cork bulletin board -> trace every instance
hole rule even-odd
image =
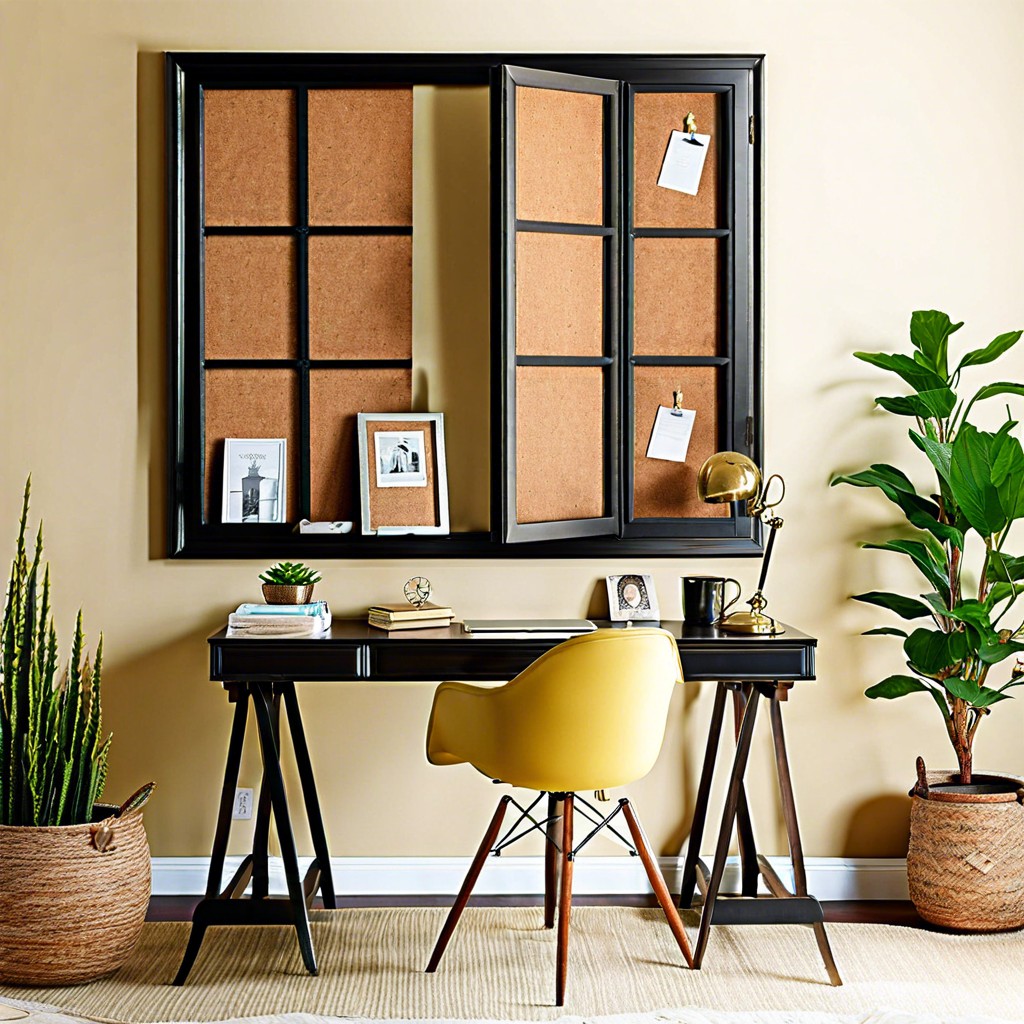
[[[217,464],[225,437],[288,438],[288,521],[353,519],[359,514],[356,415],[365,410],[408,412],[412,401],[412,151],[413,111],[412,88],[296,88],[207,88],[202,93],[203,199],[202,321],[205,388],[203,405],[206,521],[217,521],[219,476]]]
[[[634,437],[633,514],[635,518],[693,518],[726,517],[731,513],[728,505],[702,503],[696,496],[696,474],[705,459],[719,449],[719,368],[703,366],[672,367],[654,366],[636,366],[633,371],[634,413]],[[658,406],[672,406],[672,393],[675,386],[682,386],[684,408],[697,410],[686,459],[683,464],[645,457]]]
[[[694,474],[706,453],[735,448],[763,465],[761,308],[763,65],[760,57],[647,54],[254,53],[190,51],[165,54],[168,336],[171,392],[168,412],[167,543],[171,555],[195,558],[587,557],[756,554],[764,543],[758,528],[737,506],[706,506],[695,500]],[[286,500],[260,521],[221,521],[225,438],[284,438]],[[421,434],[424,480],[371,481],[359,450],[359,415]],[[685,463],[646,458],[655,412],[679,386],[696,419]],[[415,410],[444,409],[479,439],[471,449],[455,444],[454,533],[444,529],[447,488],[439,470],[445,422]],[[709,148],[675,147],[662,175],[672,131],[682,131],[690,111]],[[353,522],[351,531],[299,528],[300,520]],[[706,154],[694,196],[657,183],[693,188],[696,153]],[[461,408],[471,393],[485,414],[470,420]],[[466,518],[460,504],[471,493],[476,515]],[[661,453],[672,458],[674,441],[666,432]]]
[[[662,228],[713,228],[721,226],[719,174],[721,137],[720,94],[712,92],[644,92],[635,92],[633,105],[634,183],[633,224],[639,227]],[[706,158],[697,195],[693,196],[661,187],[657,183],[671,131],[682,129],[688,112],[693,112],[698,132],[711,135],[710,148]]]
[[[605,515],[605,487],[604,386],[603,371],[600,367],[522,366],[517,368],[517,436],[516,484],[517,516],[520,523],[595,519]]]

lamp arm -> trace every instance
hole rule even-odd
[[[757,590],[759,592],[763,591],[770,562],[774,544],[778,529],[782,527],[783,521],[777,517],[772,517],[767,521],[770,531],[763,558]]]

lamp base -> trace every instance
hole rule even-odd
[[[718,625],[718,629],[724,632],[743,634],[766,635],[781,635],[786,631],[772,618],[754,611],[740,611],[725,617]]]

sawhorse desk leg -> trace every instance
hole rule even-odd
[[[318,889],[322,893],[325,907],[333,909],[336,903],[327,844],[310,759],[293,682],[265,683],[241,682],[224,684],[235,707],[205,898],[195,908],[188,944],[174,984],[184,985],[199,952],[206,929],[214,925],[294,925],[305,968],[313,975],[318,971],[307,914]],[[225,887],[221,886],[250,701],[254,709],[262,761],[262,776],[252,848]],[[301,880],[280,758],[280,711],[283,698],[316,858]],[[271,812],[275,822],[288,889],[288,897],[269,897],[268,844]],[[251,881],[252,897],[243,896]]]
[[[694,969],[700,969],[713,924],[811,924],[831,985],[842,984],[828,941],[820,902],[807,893],[805,868],[781,714],[781,703],[789,693],[787,685],[774,683],[718,683],[682,877],[679,905],[684,909],[692,907],[696,888],[700,887],[703,897],[698,935],[693,953]],[[747,805],[744,779],[760,698],[768,701],[783,812],[793,868],[795,893],[788,890],[765,857],[758,855]],[[699,858],[729,690],[733,693],[736,745],[711,871]],[[734,827],[737,831],[741,860],[741,892],[737,897],[719,893]],[[771,896],[757,896],[758,877],[763,877]]]

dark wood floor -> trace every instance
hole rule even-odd
[[[822,904],[827,922],[870,923],[894,924],[915,927],[928,927],[918,916],[910,901],[830,901]],[[347,908],[449,906],[453,899],[449,896],[363,896],[359,897],[339,897],[339,906]],[[188,921],[199,898],[190,896],[155,896],[151,898],[147,919],[153,921]],[[653,896],[581,896],[573,897],[573,906],[656,906]],[[523,896],[484,896],[471,899],[471,905],[507,907],[541,906],[541,897]]]

